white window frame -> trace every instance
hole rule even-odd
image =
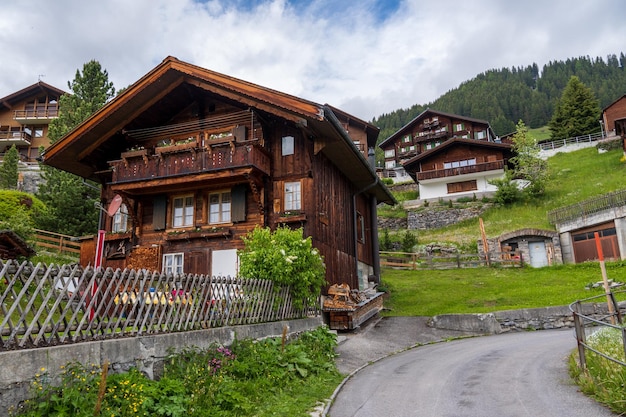
[[[478,140],[482,140],[486,138],[487,137],[486,134],[487,133],[484,129],[483,131],[477,131],[475,134],[475,138]]]
[[[174,197],[172,201],[172,228],[178,228],[189,227],[194,225],[195,211],[195,200],[193,195],[189,194],[190,195],[183,195]],[[177,202],[180,201],[181,205],[177,208]]]
[[[464,130],[464,123],[455,123],[454,126],[454,132],[458,132]]]
[[[301,185],[300,180],[296,182],[285,182],[284,187],[284,211],[298,211],[302,209],[302,198]]]
[[[184,253],[180,252],[178,253],[171,253],[163,255],[163,262],[162,273],[165,274],[170,273],[175,274],[182,274],[184,271]]]
[[[412,135],[405,135],[402,140],[403,143],[410,143],[412,139],[411,136]]]
[[[394,161],[386,161],[385,164],[385,168],[388,169],[392,169],[396,167],[396,162]]]
[[[223,190],[221,191],[213,192],[209,194],[209,224],[217,224],[230,223],[231,221],[232,199],[231,190]],[[215,197],[218,201],[213,201]]]
[[[395,149],[387,149],[389,150],[385,150],[384,153],[385,158],[388,158],[395,157]]]
[[[113,217],[112,224],[112,233],[120,233],[128,231],[128,212],[127,207],[123,202],[115,213]]]

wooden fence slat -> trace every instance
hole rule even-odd
[[[38,264],[35,268],[30,262],[0,261],[1,304],[0,329],[0,350],[99,340],[122,336],[129,337],[145,334],[192,330],[229,325],[249,324],[291,318],[305,317],[309,314],[319,315],[321,310],[305,306],[301,309],[294,309],[289,288],[281,287],[275,291],[273,282],[268,280],[244,279],[233,277],[213,277],[206,275],[168,275],[142,270],[118,270],[64,265],[59,266]]]

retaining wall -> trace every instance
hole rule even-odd
[[[22,401],[28,398],[30,384],[37,374],[41,374],[43,367],[51,378],[57,377],[61,370],[60,366],[73,362],[101,365],[108,361],[111,372],[121,372],[135,367],[151,378],[158,377],[163,369],[163,362],[170,350],[181,350],[186,347],[208,348],[211,344],[216,343],[228,346],[236,339],[258,339],[281,336],[284,326],[288,326],[288,335],[292,336],[302,332],[316,328],[323,324],[322,316],[305,319],[216,328],[211,329],[123,338],[31,349],[0,352],[0,416],[6,416],[10,407],[18,405]]]
[[[541,330],[563,328],[574,328],[573,316],[568,306],[549,307],[515,310],[507,310],[481,314],[445,314],[432,317],[428,324],[432,327],[439,329],[469,331],[486,334],[496,334],[511,331]],[[607,304],[583,304],[581,314],[593,317],[607,316],[608,311]],[[621,314],[626,314],[624,307],[620,303]]]

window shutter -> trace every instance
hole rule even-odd
[[[153,205],[153,230],[164,230],[166,227],[166,213],[167,201],[166,196],[158,196],[154,198]]]
[[[231,191],[232,206],[231,207],[231,221],[234,223],[238,222],[242,222],[246,220],[246,185],[238,185],[233,187]]]

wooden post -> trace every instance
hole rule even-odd
[[[600,241],[598,232],[594,232],[594,236],[600,264],[601,271],[605,292],[607,299],[607,304],[611,319],[611,323],[614,325],[616,324],[614,307],[612,302],[611,295],[604,261],[603,252]]]
[[[479,224],[481,235],[483,245],[483,249],[485,254],[486,265],[490,267],[489,250],[489,249],[485,231],[484,226],[483,219],[479,217]]]

